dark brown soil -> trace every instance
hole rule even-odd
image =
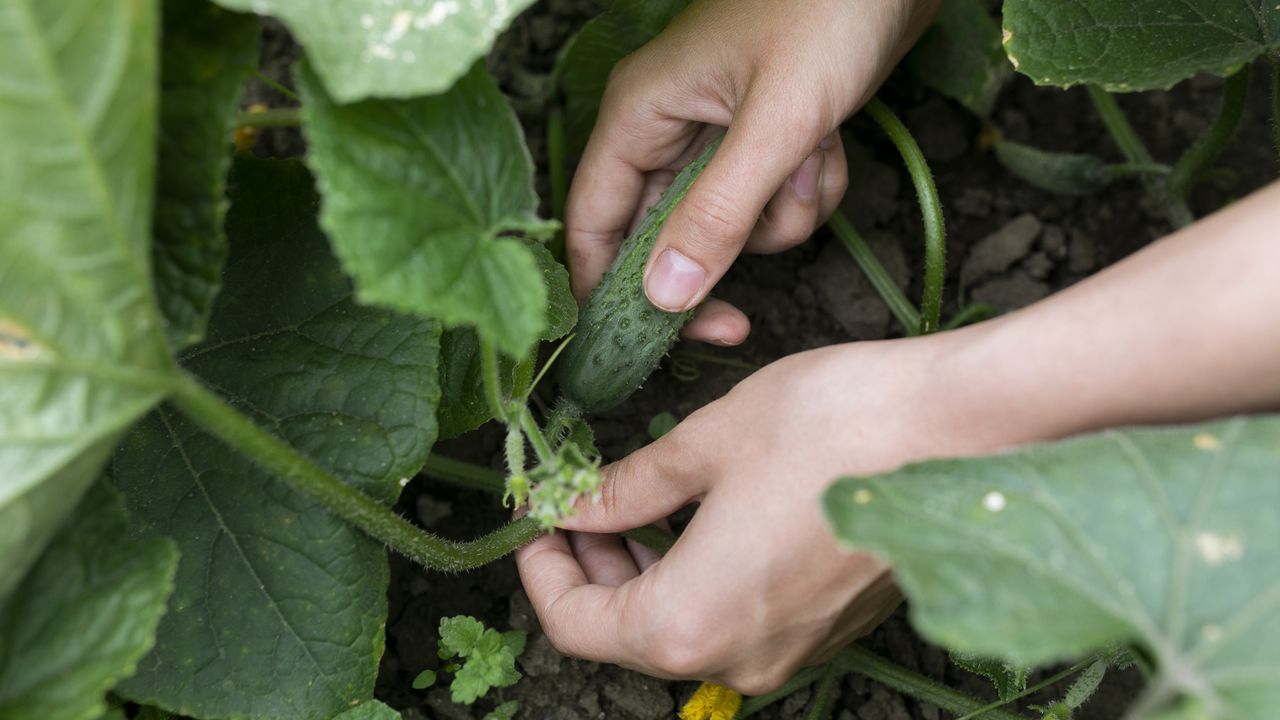
[[[945,315],[974,300],[1009,309],[1029,304],[1096,271],[1169,232],[1160,212],[1146,201],[1138,182],[1122,182],[1093,197],[1062,199],[1027,186],[1005,172],[979,143],[982,125],[954,103],[928,92],[901,72],[892,78],[881,95],[908,123],[931,162],[947,217],[949,265]],[[417,692],[409,684],[420,670],[438,667],[435,638],[440,617],[469,613],[495,628],[527,630],[530,644],[518,664],[526,677],[496,697],[521,701],[519,717],[534,720],[658,720],[672,717],[696,684],[658,681],[616,668],[560,657],[541,634],[509,560],[460,576],[429,573],[393,555],[387,644],[377,694],[410,718],[479,719],[491,705],[483,700],[473,709],[451,704],[445,686]],[[691,349],[713,359],[695,359],[681,346],[682,373],[664,366],[631,401],[593,423],[606,459],[615,459],[647,442],[648,420],[663,411],[682,417],[720,396],[747,374],[741,363],[758,366],[807,348],[898,335],[890,316],[843,248],[822,230],[808,244],[779,256],[742,258],[715,292],[745,310],[754,325],[751,338],[737,350]],[[913,299],[920,295],[921,224],[912,187],[892,145],[865,118],[854,118],[844,128],[852,178],[843,208]],[[536,5],[500,42],[489,62],[524,122],[535,159],[545,168],[544,118],[547,76],[559,46],[598,6],[590,0],[553,0]],[[1053,150],[1089,152],[1120,160],[1083,91],[1040,89],[1018,76],[1003,92],[992,120],[1008,137]],[[1126,96],[1120,101],[1158,159],[1169,163],[1207,127],[1217,109],[1221,80],[1199,77],[1168,92]],[[1224,169],[1192,195],[1193,208],[1202,215],[1274,179],[1277,170],[1266,121],[1266,79],[1258,71],[1241,135],[1218,163]],[[407,487],[398,510],[446,537],[473,538],[501,524],[507,516],[493,497],[420,477]],[[865,641],[868,646],[907,667],[985,698],[992,694],[985,682],[949,663],[943,651],[921,640],[910,628],[904,608]],[[836,715],[839,720],[933,720],[947,715],[853,674],[842,681]],[[1141,684],[1133,674],[1114,672],[1080,716],[1098,720],[1120,717]],[[500,434],[491,428],[438,446],[441,455],[497,467]],[[270,74],[283,79],[295,52],[281,28],[268,24],[264,60]],[[303,150],[297,134],[273,132],[264,137],[258,152],[294,156]],[[758,715],[762,718],[803,718],[809,696],[808,689]],[[285,100],[258,86],[250,96],[280,105]],[[1035,698],[1042,702],[1055,698],[1051,691]]]

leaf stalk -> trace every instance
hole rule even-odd
[[[1201,179],[1208,168],[1233,139],[1244,111],[1249,81],[1249,72],[1246,66],[1226,80],[1220,112],[1209,130],[1189,148],[1175,166],[1168,180],[1169,192],[1177,199],[1184,199],[1192,187]]]
[[[896,115],[879,98],[872,98],[865,106],[866,110],[893,142],[903,159],[915,187],[922,215],[925,238],[925,258],[924,289],[920,312],[919,334],[929,334],[940,329],[942,296],[945,277],[945,259],[946,249],[945,224],[940,199],[927,161],[911,133]]]

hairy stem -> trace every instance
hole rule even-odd
[[[919,334],[921,323],[920,314],[891,277],[862,237],[856,231],[842,211],[837,209],[828,220],[827,224],[846,248],[886,305],[909,336]]]
[[[503,395],[499,372],[499,363],[497,353],[492,343],[484,338],[479,338],[479,344],[481,359],[482,378],[486,397],[490,410],[494,417],[503,422],[509,422],[507,402]]]
[[[983,702],[966,694],[959,692],[890,661],[854,643],[843,651],[835,660],[843,669],[861,674],[920,701],[926,702],[950,713],[960,714],[981,711],[982,715],[969,715],[984,720],[1026,720],[1022,716],[996,709],[984,707]]]
[[[527,406],[522,406],[518,412],[518,421],[538,457],[540,463],[547,464],[555,461],[555,455],[530,411]]]
[[[999,700],[972,711],[964,715],[956,720],[975,720],[996,709],[1037,692],[1042,689],[1055,684],[1070,676],[1080,672],[1096,661],[1099,658],[1095,655],[1055,674],[1025,689],[1006,700]]]
[[[1175,198],[1183,199],[1195,183],[1201,179],[1204,172],[1226,147],[1234,137],[1244,111],[1249,81],[1249,72],[1246,66],[1226,80],[1220,112],[1210,129],[1189,148],[1175,166],[1168,180],[1169,191]]]
[[[830,720],[834,710],[835,692],[834,693],[836,683],[843,674],[840,670],[837,662],[831,662],[826,665],[821,682],[820,682],[811,707],[806,715],[806,720]]]
[[[500,472],[487,468],[433,454],[429,456],[423,470],[428,475],[461,486],[485,491],[500,496],[505,490],[505,479]],[[671,533],[652,524],[620,533],[625,537],[663,554],[670,550],[676,539]]]
[[[235,122],[236,127],[243,128],[292,127],[300,126],[301,122],[300,110],[296,108],[284,108],[282,109],[274,109],[257,112],[241,112],[237,114]]]
[[[246,417],[191,376],[185,376],[172,398],[174,405],[199,426],[280,479],[293,489],[315,500],[327,509],[390,548],[427,568],[456,572],[471,569],[499,559],[534,539],[541,532],[533,518],[523,518],[474,541],[456,542],[443,539],[424,531],[346,484]]]
[[[1129,163],[1144,166],[1155,164],[1154,158],[1139,137],[1113,96],[1098,86],[1089,85],[1087,89],[1089,96],[1106,128]],[[1172,197],[1159,177],[1147,174],[1143,176],[1143,182],[1149,195],[1164,208],[1167,219],[1176,228],[1188,225],[1195,220],[1189,209],[1181,199]]]
[[[929,334],[940,329],[941,307],[945,274],[945,226],[941,204],[930,169],[917,143],[900,119],[878,98],[872,98],[864,108],[887,134],[903,158],[915,187],[922,215],[925,235],[925,260],[924,289],[920,312],[919,334]]]

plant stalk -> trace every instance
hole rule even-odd
[[[926,702],[950,713],[961,714],[981,711],[982,715],[970,715],[981,720],[1026,720],[1023,716],[997,709],[985,707],[983,702],[966,694],[959,692],[890,661],[854,643],[843,651],[835,661],[845,670],[859,673],[922,702]]]
[[[1087,89],[1089,96],[1106,128],[1128,162],[1135,165],[1148,166],[1156,164],[1154,158],[1139,137],[1113,96],[1096,85],[1088,85]],[[1159,177],[1145,173],[1143,181],[1149,195],[1164,208],[1166,217],[1175,228],[1185,227],[1195,220],[1185,202],[1179,198],[1173,197]]]
[[[940,199],[928,164],[915,140],[901,120],[878,98],[872,98],[864,107],[890,138],[903,158],[916,190],[923,220],[925,239],[925,260],[924,289],[920,312],[919,334],[928,334],[940,330],[942,297],[945,278],[945,224]]]
[[[1246,66],[1226,80],[1220,112],[1210,129],[1189,148],[1177,163],[1168,179],[1169,192],[1176,198],[1184,200],[1192,187],[1200,180],[1207,169],[1233,139],[1244,111],[1249,81],[1249,72]]]
[[[806,720],[830,720],[833,714],[836,696],[835,691],[836,682],[844,675],[840,671],[838,663],[830,662],[825,667],[822,679],[819,684],[811,707],[806,715]]]
[[[482,337],[479,340],[481,360],[482,377],[486,398],[493,416],[504,423],[509,422],[509,414],[506,400],[503,396],[499,372],[499,363],[497,353],[492,343]]]
[[[837,209],[828,220],[827,224],[846,248],[886,305],[908,335],[919,335],[921,323],[920,314],[898,286],[861,236],[854,228],[841,210]]]
[[[299,108],[283,108],[252,112],[241,112],[236,115],[235,125],[239,128],[298,127],[301,123],[301,117]]]
[[[956,720],[974,720],[985,717],[984,713],[988,713],[998,708],[1013,702],[1059,682],[1074,674],[1079,673],[1097,660],[1097,656],[1090,656],[1087,660],[1079,662],[1035,684],[1024,689],[1020,692],[1006,700],[996,701],[964,715]]]
[[[455,572],[472,569],[501,558],[534,539],[541,532],[533,518],[522,518],[474,541],[456,542],[443,539],[424,531],[346,484],[238,411],[190,375],[184,376],[171,400],[176,407],[202,428],[280,479],[293,489],[309,497],[378,541],[427,568]]]

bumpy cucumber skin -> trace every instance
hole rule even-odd
[[[667,219],[709,161],[720,144],[718,138],[680,172],[656,205],[650,209],[636,231],[622,243],[619,254],[599,285],[590,293],[586,305],[580,312],[574,336],[558,360],[558,380],[562,396],[584,413],[598,412],[616,406],[638,389],[670,349],[679,332],[692,316],[692,311],[669,313],[652,306],[643,291],[643,274],[648,258]]]

